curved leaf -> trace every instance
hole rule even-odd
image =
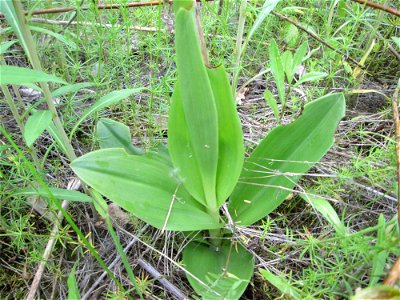
[[[7,52],[7,51],[10,47],[16,43],[15,39],[14,41],[7,41],[0,44],[0,55],[2,55]]]
[[[228,299],[230,300],[239,299],[245,290],[253,274],[254,262],[253,256],[244,248],[239,244],[223,243],[218,251],[207,245],[195,242],[192,242],[185,247],[183,254],[183,261],[188,272],[186,275],[191,285],[197,293],[205,299],[211,300],[216,299]]]
[[[53,36],[53,37],[57,39],[64,44],[74,50],[77,50],[78,48],[75,42],[67,38],[63,35],[57,33],[41,27],[30,25],[30,30]]]
[[[137,88],[135,89],[126,89],[115,91],[112,92],[102,97],[97,101],[88,109],[84,112],[80,119],[77,122],[73,128],[71,132],[70,136],[72,136],[80,124],[87,118],[94,113],[104,108],[113,104],[115,104],[131,95],[131,94],[139,92],[144,89],[142,88]]]
[[[155,227],[162,229],[185,231],[212,229],[220,228],[222,225],[213,220],[205,211],[203,207],[194,200],[183,187],[175,175],[174,169],[161,162],[150,159],[146,156],[129,155],[122,149],[105,149],[89,153],[73,161],[70,168],[86,183],[118,205]]]
[[[271,71],[273,75],[276,85],[278,91],[278,95],[281,103],[284,103],[285,99],[285,83],[284,85],[285,74],[283,65],[278,47],[278,46],[273,38],[272,40],[269,47],[269,56]]]
[[[0,84],[13,84],[24,85],[24,83],[41,82],[55,82],[63,84],[67,84],[65,81],[55,76],[47,74],[43,72],[27,68],[16,67],[14,66],[2,65],[0,68]]]
[[[50,124],[52,120],[52,113],[48,110],[38,110],[34,112],[33,113],[28,119],[25,125],[24,130],[24,134],[23,134],[27,145],[28,145],[29,148]]]
[[[256,148],[246,162],[237,186],[232,194],[229,206],[229,210],[234,220],[241,225],[250,225],[267,215],[283,202],[302,175],[307,172],[315,162],[319,161],[333,144],[333,135],[340,119],[344,116],[345,102],[342,94],[332,94],[323,97],[307,105],[302,115],[296,121],[289,125],[276,127],[267,136]]]
[[[131,136],[129,128],[125,125],[119,122],[109,119],[103,118],[98,121],[96,132],[99,140],[100,148],[104,149],[109,148],[122,148],[126,150],[129,154],[140,155],[145,153],[142,149],[133,146],[131,140]]]
[[[64,86],[59,88],[55,90],[51,93],[53,97],[58,97],[65,94],[72,93],[76,92],[83,88],[89,87],[94,85],[94,83],[90,82],[85,82],[81,83],[78,83]]]

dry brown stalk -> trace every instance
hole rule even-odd
[[[154,1],[136,2],[128,3],[124,5],[125,4],[101,4],[97,6],[97,9],[101,10],[118,9],[122,7],[131,8],[151,6],[161,5],[165,3],[165,2],[170,3],[172,3],[172,0],[162,1],[163,0],[159,1]],[[62,13],[66,12],[75,11],[77,10],[76,7],[60,7],[58,8],[42,9],[33,11],[30,15],[38,15],[47,14]],[[81,7],[80,10],[86,10],[91,9],[88,7]],[[0,17],[2,18],[5,16],[2,14],[0,14]],[[201,0],[196,0],[197,2],[201,2]],[[25,15],[28,15],[28,12],[25,12]],[[207,1],[215,1],[213,0],[204,0]]]
[[[28,300],[32,300],[34,299],[42,277],[45,269],[46,264],[51,254],[55,244],[57,240],[57,236],[63,217],[61,210],[57,215],[57,217],[50,234],[50,238],[47,244],[41,260],[26,298]],[[79,180],[71,180],[68,185],[68,189],[73,190],[78,190],[81,184]],[[65,199],[62,203],[62,207],[65,211],[70,203]]]
[[[400,17],[400,11],[392,7],[387,6],[376,3],[371,1],[365,0],[351,0],[354,2],[361,3],[359,4],[364,4],[370,7],[384,11],[397,16]]]

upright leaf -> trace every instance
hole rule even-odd
[[[257,17],[252,26],[248,35],[247,40],[250,40],[253,35],[261,25],[265,19],[271,12],[276,6],[279,2],[281,0],[265,0],[260,12],[257,16]]]
[[[0,66],[0,84],[15,84],[24,85],[24,83],[43,82],[55,82],[63,84],[67,84],[65,81],[55,76],[47,74],[43,72],[27,68],[23,68],[14,66],[2,65],[4,66]]]
[[[94,113],[108,106],[115,104],[133,94],[139,92],[144,89],[140,88],[135,88],[137,89],[125,89],[111,92],[108,94],[102,97],[97,101],[88,109],[84,112],[80,119],[77,122],[73,128],[71,132],[71,136],[72,136],[80,124],[87,118]]]
[[[386,222],[384,217],[381,213],[378,220],[377,240],[376,244],[374,248],[376,248],[376,253],[373,257],[372,262],[372,268],[370,278],[369,286],[371,287],[377,284],[381,278],[385,273],[384,271],[387,259],[389,255],[388,251],[387,251],[385,246],[387,243],[386,226]]]
[[[12,0],[3,0],[1,1],[0,2],[0,10],[4,15],[7,21],[11,27],[18,38],[19,41],[30,61],[32,62],[32,58],[31,57],[30,52],[28,49],[28,45],[18,20]]]
[[[206,203],[210,210],[217,211],[216,190],[216,179],[218,159],[218,129],[217,110],[209,78],[202,57],[195,20],[195,7],[192,2],[190,9],[183,6],[177,7],[176,18],[176,33],[175,37],[176,49],[176,59],[178,75],[178,82],[173,95],[168,127],[169,131],[169,148],[172,161],[179,170],[183,178],[184,184],[188,190],[199,202]]]
[[[25,125],[24,132],[24,137],[28,147],[32,146],[32,145],[36,140],[50,124],[52,120],[52,114],[50,111],[46,110],[37,110],[29,117]]]
[[[186,276],[194,290],[205,299],[213,300],[214,299],[228,299],[230,300],[239,299],[245,290],[253,274],[254,262],[253,256],[249,253],[239,244],[223,243],[219,250],[214,249],[207,245],[195,242],[192,242],[185,247],[183,254],[183,261],[188,272]]]
[[[187,231],[213,229],[221,227],[219,223],[213,219],[205,212],[205,208],[196,202],[185,189],[177,177],[173,168],[161,162],[153,160],[146,156],[130,155],[122,149],[104,149],[89,153],[73,161],[70,167],[82,180],[119,206],[130,212],[151,225],[160,229]]]
[[[292,80],[293,76],[292,78],[293,69],[292,71],[293,65],[293,58],[292,53],[288,50],[287,50],[282,54],[281,58],[282,64],[286,75],[287,81],[290,84]]]
[[[268,90],[267,89],[264,93],[264,98],[267,104],[272,108],[274,115],[276,119],[276,121],[279,121],[279,109],[276,101],[275,98],[272,93]]]
[[[238,180],[243,165],[244,153],[243,135],[240,120],[236,110],[236,104],[233,96],[231,90],[228,77],[223,67],[208,69],[207,70],[216,103],[218,114],[218,156],[219,154],[217,173],[217,184],[216,189],[218,206],[221,206],[227,199],[232,192]]]
[[[75,276],[77,263],[75,264],[72,269],[68,277],[67,283],[68,287],[68,300],[80,300],[81,298]]]
[[[122,148],[126,150],[130,154],[140,155],[144,153],[142,149],[132,146],[131,136],[129,128],[125,125],[119,122],[109,119],[103,118],[98,121],[96,133],[99,140],[100,148],[104,149],[109,148]]]
[[[293,59],[291,76],[290,77],[290,82],[292,81],[295,74],[303,60],[307,52],[308,45],[307,40],[300,45],[294,54]]]
[[[246,161],[239,182],[232,195],[229,205],[230,214],[239,225],[250,225],[267,215],[283,202],[302,175],[307,172],[315,162],[319,161],[333,144],[333,135],[340,119],[344,116],[345,102],[342,94],[332,94],[323,97],[307,105],[299,119],[289,125],[275,127],[256,148]]]
[[[284,81],[285,75],[283,65],[281,59],[280,53],[277,45],[274,39],[273,39],[270,44],[269,49],[269,55],[271,70],[277,87],[279,99],[280,99],[281,103],[285,103],[285,86]]]

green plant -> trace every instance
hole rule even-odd
[[[280,123],[284,114],[287,104],[288,99],[292,89],[305,82],[320,80],[328,75],[322,72],[311,72],[302,74],[300,78],[293,84],[297,70],[298,70],[302,62],[311,56],[312,52],[307,56],[306,55],[308,46],[307,42],[303,42],[293,55],[289,50],[287,50],[281,54],[275,40],[273,39],[270,44],[269,49],[270,66],[277,88],[279,101],[282,105],[280,113],[277,102],[272,93],[268,90],[265,91],[264,96],[265,100],[273,110],[276,120]],[[285,82],[288,85],[287,92],[285,86]]]
[[[192,1],[176,1],[174,5],[176,17],[176,51],[178,78],[172,99],[168,125],[168,148],[161,146],[142,155],[132,153],[129,134],[124,133],[123,124],[115,125],[115,130],[103,130],[104,120],[98,129],[99,138],[106,148],[89,153],[73,161],[71,167],[82,180],[112,201],[153,226],[162,230],[191,231],[203,231],[205,238],[188,243],[183,253],[183,261],[186,267],[188,280],[196,292],[206,299],[238,299],[247,287],[253,273],[254,257],[237,241],[232,238],[233,227],[250,225],[264,218],[285,200],[302,174],[324,155],[333,143],[333,133],[344,112],[344,97],[340,94],[334,94],[323,97],[307,105],[301,117],[288,126],[280,126],[272,130],[245,161],[244,148],[240,121],[235,108],[235,103],[226,73],[223,67],[212,68],[205,65],[202,55],[206,50],[200,45],[195,19],[195,7]],[[226,202],[230,216],[220,215],[220,207]],[[114,145],[120,148],[107,148]]]
[[[298,174],[304,173],[323,156],[333,143],[332,135],[344,112],[344,100],[341,94],[328,95],[306,106],[303,115],[291,125],[274,128],[246,160],[244,169],[244,148],[240,122],[226,72],[222,67],[212,68],[206,67],[203,61],[201,48],[196,27],[194,4],[190,1],[175,2],[176,22],[176,47],[178,78],[172,98],[168,127],[168,150],[161,149],[141,155],[132,154],[129,134],[123,134],[123,124],[117,125],[120,135],[116,130],[110,135],[110,130],[104,135],[104,120],[97,129],[100,140],[110,139],[106,149],[95,151],[80,157],[70,165],[81,179],[115,203],[161,230],[195,231],[200,230],[205,231],[204,240],[189,242],[183,253],[183,261],[187,268],[189,281],[196,292],[206,298],[237,299],[244,291],[253,273],[254,259],[238,241],[233,241],[226,218],[220,214],[220,207],[230,198],[227,204],[231,218],[237,225],[244,226],[253,224],[267,215],[283,202],[299,179],[300,175],[290,176],[287,172]],[[262,176],[267,170],[273,175]],[[108,148],[110,143],[120,148]]]

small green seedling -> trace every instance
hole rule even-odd
[[[234,226],[249,226],[268,215],[285,200],[303,174],[326,153],[333,143],[333,135],[339,121],[344,115],[344,98],[342,94],[331,94],[314,101],[306,106],[301,116],[290,125],[275,127],[260,143],[249,157],[245,159],[242,129],[227,74],[222,66],[214,68],[208,67],[204,63],[195,20],[195,6],[193,1],[179,1],[175,3],[176,24],[176,59],[178,78],[172,98],[168,126],[168,145],[143,154],[131,146],[129,133],[124,125],[102,119],[97,128],[100,142],[104,149],[89,153],[73,161],[71,167],[82,180],[116,204],[158,229],[180,231],[201,231],[203,238],[189,243],[183,251],[183,262],[187,271],[187,277],[194,290],[205,299],[238,299],[244,292],[254,272],[254,258],[233,235]],[[223,204],[227,205],[229,215],[220,213]]]
[[[269,50],[270,68],[277,87],[278,98],[282,106],[280,114],[276,100],[270,91],[266,90],[264,94],[265,101],[273,110],[276,120],[280,123],[284,113],[291,90],[301,84],[306,82],[319,80],[327,76],[327,74],[322,72],[311,72],[302,74],[300,78],[294,83],[296,73],[304,60],[306,60],[313,52],[306,56],[308,46],[307,42],[303,42],[293,55],[289,50],[287,50],[281,54],[274,39],[270,42]],[[286,91],[285,82],[288,87]]]

